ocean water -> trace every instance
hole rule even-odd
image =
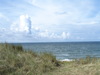
[[[67,60],[67,59],[69,60],[74,59],[85,58],[87,56],[96,57],[100,57],[100,42],[60,42],[62,43],[58,42],[60,43],[17,43],[14,45],[18,45],[19,44],[23,46],[23,48],[27,50],[27,49],[30,50],[37,52],[46,52],[53,53],[56,57],[58,60]]]

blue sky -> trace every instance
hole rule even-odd
[[[100,34],[99,36],[100,28],[100,1],[98,0],[0,0],[0,42],[57,42],[82,41],[100,41]]]

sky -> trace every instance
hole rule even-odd
[[[0,0],[0,42],[64,42],[81,41],[100,41],[100,0]]]

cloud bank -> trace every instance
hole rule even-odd
[[[68,32],[64,32],[64,31],[60,33],[59,34],[55,32],[51,32],[48,30],[47,29],[45,30],[42,29],[37,26],[37,27],[32,24],[34,22],[31,21],[31,17],[30,17],[27,15],[21,15],[18,19],[18,20],[13,23],[12,24],[9,31],[11,31],[11,33],[7,33],[12,36],[10,38],[16,39],[17,43],[19,40],[20,42],[23,41],[24,42],[25,41],[30,42],[34,42],[36,40],[40,40],[44,39],[44,38],[48,40],[53,40],[54,38],[56,42],[58,39],[66,40],[64,39],[69,39],[70,35],[70,33]],[[10,40],[12,39],[9,39],[6,41]],[[8,36],[9,35],[5,36],[8,37]]]

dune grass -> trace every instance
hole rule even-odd
[[[63,62],[56,60],[56,57],[49,53],[38,53],[31,51],[30,50],[26,51],[21,47],[23,46],[16,46],[5,43],[6,44],[0,44],[0,75],[100,75],[100,59],[98,58],[93,58],[88,56],[85,58],[79,59],[72,61],[65,61]]]
[[[30,51],[23,51],[25,50],[21,47],[23,46],[18,46],[10,45],[6,43],[7,44],[1,44],[0,47],[0,75],[42,75],[47,72],[52,71],[58,67],[60,66],[60,62],[56,60],[56,57],[51,54],[46,53],[42,53],[38,54],[34,52]]]
[[[66,61],[62,63],[62,67],[59,68],[61,69],[58,69],[52,72],[47,72],[49,73],[44,75],[100,75],[100,59],[99,58],[95,58],[87,57],[83,59],[79,59],[74,61],[66,62]]]

